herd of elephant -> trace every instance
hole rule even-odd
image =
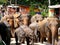
[[[31,45],[29,44],[34,45],[34,42],[39,42],[43,43],[43,41],[46,41],[51,44],[53,45],[57,44],[54,42],[58,42],[58,30],[59,26],[57,25],[59,25],[58,18],[54,17],[55,16],[51,17],[47,17],[43,18],[43,16],[38,14],[35,15],[31,17],[30,15],[21,15],[17,17],[12,17],[14,16],[9,17],[11,16],[6,16],[2,18],[1,22],[5,22],[6,24],[6,22],[10,25],[10,29],[12,30],[10,30],[12,38],[13,37],[15,37],[16,41],[16,45],[18,45],[22,44],[23,42],[24,44],[25,39],[27,41],[27,45]],[[21,44],[18,44],[18,40],[20,43]],[[46,39],[47,37],[47,41]]]

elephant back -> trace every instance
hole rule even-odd
[[[33,31],[27,26],[26,25],[22,25],[21,27],[24,31],[27,37],[28,36],[32,36],[33,35]]]
[[[17,29],[16,27],[15,33],[16,33],[18,37],[23,37],[25,34],[24,30],[20,27],[18,27]]]
[[[54,17],[47,17],[47,20],[50,25],[58,25],[58,19]]]
[[[31,22],[31,23],[34,22],[43,20],[43,19],[42,15],[37,14],[33,16],[32,15]]]

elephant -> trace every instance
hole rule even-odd
[[[1,20],[2,22],[7,21],[8,22],[11,28],[10,32],[11,30],[11,36],[14,37],[12,34],[13,34],[12,31],[13,33],[14,22],[13,24],[14,20],[13,22],[13,17],[14,16],[10,15],[11,16],[7,15],[3,17],[2,18]]]
[[[1,21],[7,21],[9,24],[11,28],[10,32],[11,30],[11,37],[14,37],[14,32],[17,27],[19,27],[18,23],[19,21],[17,17],[19,17],[19,15],[13,15],[15,16],[11,15],[7,15],[3,17],[2,17]]]
[[[24,43],[24,42],[26,38],[27,44],[27,45],[31,44],[29,42],[31,41],[31,43],[33,45],[33,32],[28,26],[24,25],[20,25],[20,27],[15,30],[15,35],[16,45],[17,45],[19,40],[20,44]]]
[[[27,14],[21,14],[20,17],[19,21],[20,19],[21,21],[21,23],[25,25],[29,26],[31,17],[31,15]]]
[[[31,17],[31,22],[29,26],[34,32],[35,37],[34,35],[35,38],[34,39],[35,42],[39,42],[38,41],[40,42],[40,32],[38,30],[38,26],[37,22],[40,21],[44,20],[43,19],[42,15],[36,14],[35,15]],[[38,38],[38,39],[37,40],[37,38]]]
[[[28,14],[22,14],[24,15],[19,14],[21,15],[13,14],[12,16],[12,13],[9,17],[9,15],[4,16],[1,20],[4,21],[5,20],[10,24],[11,28],[11,36],[14,37],[15,29],[19,27],[21,25],[27,25],[27,27],[30,23],[30,18],[32,17]]]
[[[53,44],[51,45],[55,45],[55,38],[57,42],[58,40],[58,24],[57,20],[59,20],[55,17],[48,17],[43,20],[44,21],[39,21],[38,24],[40,29],[41,39],[40,39],[42,43],[45,37],[46,38],[47,37],[48,38],[48,42],[51,43]],[[43,35],[42,36],[42,34],[43,34]]]
[[[29,26],[34,32],[36,38],[35,39],[34,38],[35,42],[40,42],[40,31],[37,29],[39,29],[38,26],[37,22],[38,24],[38,22],[43,20],[43,16],[38,14],[35,14],[35,15],[31,17],[31,24]],[[37,40],[37,38],[38,38],[38,39]]]
[[[40,36],[38,34],[39,33],[38,28],[39,30],[37,22],[34,22],[30,24],[29,27],[33,30],[34,36],[34,42],[38,42],[40,40]],[[39,38],[37,37],[39,36]]]

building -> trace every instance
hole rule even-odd
[[[47,7],[49,7],[49,16],[55,16],[60,19],[60,5],[52,5]]]

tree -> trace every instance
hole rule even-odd
[[[7,0],[0,0],[0,4],[2,4],[7,3]]]
[[[16,0],[11,0],[11,3],[15,3],[15,1],[16,1],[17,4],[22,5],[30,6],[32,10],[33,10],[33,7],[38,6],[39,9],[42,10],[42,14],[45,15],[48,13],[48,4],[49,6],[48,0]],[[49,0],[51,1],[51,5],[53,5],[60,4],[60,0]],[[2,3],[6,3],[8,1],[6,0],[0,0],[0,4],[2,1]],[[33,12],[33,11],[32,11],[32,12]]]

